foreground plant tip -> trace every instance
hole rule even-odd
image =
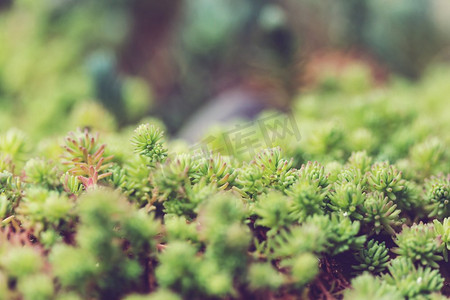
[[[34,145],[26,134],[16,129],[0,132],[0,299],[378,299],[446,299],[450,294],[448,273],[450,242],[450,168],[448,148],[450,125],[447,116],[450,112],[444,95],[450,94],[447,77],[441,74],[416,86],[394,85],[382,92],[367,90],[356,96],[350,96],[338,90],[325,93],[319,90],[300,99],[289,120],[303,120],[297,126],[302,133],[300,141],[283,122],[272,124],[263,130],[248,132],[231,137],[229,128],[222,128],[218,140],[209,136],[201,151],[164,136],[162,129],[155,124],[142,124],[134,130],[98,134],[95,130],[77,130],[65,137],[51,138]],[[237,138],[244,135],[260,143],[249,145]],[[427,99],[415,106],[406,101],[413,95],[417,99]],[[337,118],[336,123],[329,123],[329,116]],[[277,114],[277,122],[287,116]]]

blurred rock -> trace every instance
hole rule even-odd
[[[198,142],[212,126],[219,125],[229,124],[235,121],[245,119],[252,119],[265,109],[268,108],[266,97],[260,93],[240,87],[224,91],[216,97],[209,101],[188,120],[179,132],[178,137],[191,143]]]

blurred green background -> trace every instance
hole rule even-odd
[[[450,59],[450,2],[442,0],[170,0],[0,0],[0,131],[13,127],[21,128],[37,139],[45,135],[56,134],[82,126],[108,131],[118,129],[152,116],[163,120],[169,132],[189,140],[196,140],[199,130],[207,128],[216,122],[236,118],[251,118],[267,107],[288,111],[292,99],[310,89],[334,90],[340,76],[345,73],[349,84],[368,84],[373,87],[382,86],[394,76],[416,81],[431,65],[448,63]]]

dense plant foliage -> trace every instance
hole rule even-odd
[[[415,86],[395,80],[386,88],[368,88],[364,76],[358,80],[336,79],[336,90],[320,89],[301,96],[289,116],[266,112],[255,122],[239,130],[251,127],[253,144],[248,137],[240,142],[230,137],[233,127],[214,130],[202,147],[192,147],[164,135],[164,126],[155,120],[149,120],[135,129],[125,128],[118,132],[112,127],[92,123],[63,137],[54,136],[35,142],[19,129],[2,129],[0,135],[0,299],[274,299],[288,297],[303,299],[333,298],[358,299],[442,299],[449,295],[448,256],[450,245],[449,172],[449,103],[446,98],[450,93],[448,72],[436,69]]]

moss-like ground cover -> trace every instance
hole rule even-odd
[[[448,146],[450,142],[450,80],[447,69],[430,71],[422,81],[413,84],[397,80],[382,88],[372,87],[357,68],[338,79],[329,79],[312,92],[304,93],[293,105],[292,112],[286,115],[266,112],[259,118],[265,122],[248,123],[237,132],[242,138],[245,128],[255,129],[250,137],[258,143],[237,139],[235,127],[212,130],[208,138],[210,153],[163,135],[164,126],[152,119],[139,126],[116,131],[95,118],[80,124],[89,126],[63,136],[52,136],[38,140],[17,129],[2,128],[0,136],[0,299],[372,299],[443,299],[450,294],[448,251],[450,245],[450,170]]]

